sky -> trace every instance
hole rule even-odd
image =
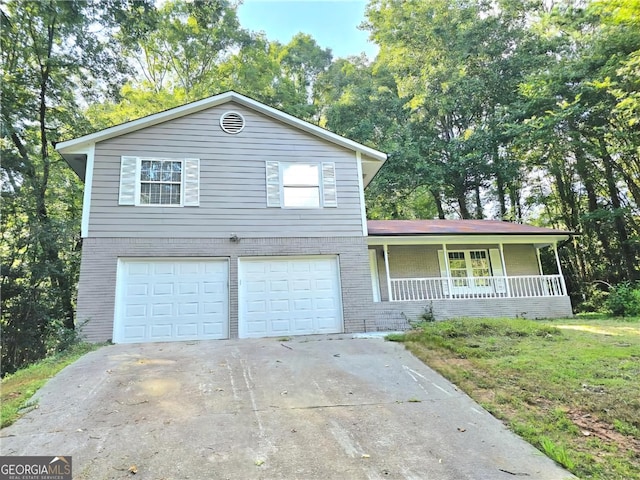
[[[334,58],[352,56],[365,52],[370,59],[374,58],[378,51],[378,47],[368,40],[369,33],[356,28],[364,19],[366,0],[246,0],[238,9],[238,16],[242,27],[254,31],[264,31],[269,40],[276,40],[284,44],[288,43],[295,34],[299,32],[310,34],[322,48],[331,48]]]

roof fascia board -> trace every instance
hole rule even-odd
[[[446,235],[433,235],[426,234],[422,235],[384,236],[367,236],[367,244],[372,246],[389,245],[429,245],[454,244],[485,244],[490,243],[519,244],[535,244],[541,246],[548,245],[568,239],[570,235],[552,234],[536,234],[532,235],[496,234],[470,235],[472,234]]]
[[[224,93],[151,115],[115,126],[71,140],[60,142],[56,145],[56,150],[62,153],[74,153],[95,143],[161,123],[225,103],[233,101],[302,130],[306,131],[331,142],[362,153],[373,160],[383,163],[388,156],[384,153],[341,136],[276,109],[233,91]]]

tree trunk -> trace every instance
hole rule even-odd
[[[430,190],[431,194],[432,194],[437,208],[438,214],[438,218],[441,219],[445,219],[445,214],[442,203],[441,196],[440,192],[436,190]]]
[[[483,211],[482,202],[481,204],[480,186],[476,184],[475,191],[476,215],[477,220],[478,219],[482,219],[484,218]]]
[[[628,280],[634,281],[640,277],[640,273],[637,268],[635,260],[635,255],[633,251],[625,224],[623,212],[620,200],[619,193],[613,173],[613,160],[607,151],[604,139],[600,139],[600,144],[605,172],[605,178],[614,214],[614,225],[620,241],[620,247]]]

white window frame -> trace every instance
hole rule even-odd
[[[151,157],[139,157],[137,161],[136,170],[136,195],[135,206],[152,207],[184,207],[185,183],[185,163],[184,159],[161,158]],[[179,182],[161,182],[163,181],[153,182],[143,181],[141,177],[142,175],[142,164],[144,161],[159,162],[178,162],[181,164],[180,179],[180,198],[179,203],[142,203],[142,184],[147,183],[152,184],[156,183],[161,185],[164,184],[176,184]]]
[[[322,174],[321,169],[319,164],[315,163],[289,162],[280,162],[280,187],[282,208],[287,209],[317,209],[323,207]],[[316,183],[285,183],[285,171],[290,167],[301,167],[314,168],[316,172]],[[286,200],[286,191],[290,189],[294,190],[299,189],[317,189],[317,204],[311,205],[305,205],[291,204],[287,205]]]
[[[171,208],[178,207],[199,206],[199,195],[200,189],[199,180],[200,160],[196,158],[139,157],[129,156],[121,156],[121,164],[119,194],[118,204],[145,207],[152,207]],[[177,162],[181,163],[180,182],[180,203],[141,203],[142,192],[142,161],[151,161],[162,162],[166,161]],[[176,184],[178,182],[166,182]]]
[[[493,292],[493,287],[491,279],[493,276],[491,265],[490,253],[488,249],[466,249],[464,250],[448,250],[445,258],[448,268],[448,272],[452,271],[450,255],[462,253],[464,257],[466,273],[468,274],[464,277],[455,277],[450,274],[452,292],[454,295],[459,294],[466,294],[470,293],[477,294]],[[473,275],[473,270],[471,254],[475,252],[483,252],[487,263],[488,276],[480,276],[478,277]],[[481,280],[488,278],[487,285],[476,285],[476,280]],[[467,285],[460,286],[455,284],[456,280],[463,280],[467,281]]]
[[[266,161],[266,167],[267,189],[267,206],[285,209],[320,209],[337,207],[336,181],[335,178],[335,164],[331,162],[284,162]],[[290,188],[308,188],[317,188],[318,194],[318,201],[317,205],[285,205],[285,189]],[[316,168],[317,176],[317,184],[305,183],[295,183],[285,184],[284,179],[284,172],[288,166],[306,166]]]

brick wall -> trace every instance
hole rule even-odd
[[[119,257],[151,258],[172,257],[202,257],[225,258],[229,260],[230,331],[232,339],[238,336],[238,257],[314,255],[339,255],[344,325],[344,332],[357,332],[366,330],[365,324],[371,321],[373,314],[373,300],[366,241],[364,237],[333,237],[329,238],[241,238],[237,244],[227,239],[127,238],[84,238],[77,306],[77,319],[87,340],[97,342],[107,341],[112,338],[114,314],[117,262]]]

